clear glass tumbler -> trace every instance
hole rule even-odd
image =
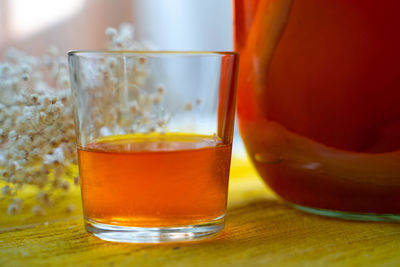
[[[209,236],[219,232],[224,227],[234,122],[238,54],[231,52],[130,52],[73,51],[68,53],[71,84],[75,105],[75,121],[83,206],[86,229],[99,238],[111,241],[148,243],[192,240]]]

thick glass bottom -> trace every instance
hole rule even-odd
[[[329,210],[315,208],[307,207],[291,203],[288,204],[297,209],[308,213],[325,216],[332,217],[340,219],[360,221],[372,221],[376,222],[380,221],[385,222],[400,222],[400,215],[392,214],[384,214],[364,213],[348,212]]]
[[[95,236],[103,240],[115,242],[140,243],[154,243],[177,242],[191,241],[198,240],[214,236],[224,228],[224,216],[208,223],[175,227],[132,227],[111,225],[98,223],[89,219],[85,219],[85,226],[86,230]]]

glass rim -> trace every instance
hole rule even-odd
[[[156,54],[165,55],[206,55],[235,56],[239,56],[239,53],[234,51],[161,51],[151,50],[147,51],[143,50],[117,50],[119,51],[111,50],[72,50],[67,52],[67,56],[71,56],[94,55],[136,55],[134,54],[141,55],[158,55]]]

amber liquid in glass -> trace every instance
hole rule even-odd
[[[400,2],[395,0],[376,1],[372,0],[357,1],[345,0],[235,0],[236,48],[241,54],[238,90],[238,111],[240,129],[248,151],[259,173],[272,189],[287,201],[304,206],[331,210],[380,214],[400,214],[400,39],[398,35],[400,21],[398,17]]]
[[[83,205],[86,219],[99,223],[122,226],[143,227],[164,227],[191,225],[199,224],[216,220],[224,216],[226,208],[228,181],[231,155],[231,145],[211,137],[203,136],[179,135],[166,134],[157,136],[147,135],[138,136],[130,135],[109,137],[90,144],[83,148],[78,149]]]

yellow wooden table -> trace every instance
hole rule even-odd
[[[1,215],[0,220],[0,266],[33,266],[40,265],[63,266],[189,266],[263,266],[268,264],[277,266],[296,265],[343,265],[347,266],[374,265],[400,266],[400,224],[390,223],[378,223],[343,221],[306,214],[286,206],[271,193],[266,188],[247,161],[234,159],[233,163],[229,195],[229,207],[226,219],[226,226],[223,232],[215,238],[205,241],[157,245],[157,244],[121,244],[102,241],[85,232],[80,208],[68,215],[62,208],[69,201],[80,207],[80,198],[78,190],[73,191],[69,197],[61,201],[59,205],[54,207],[44,216],[36,216],[29,214],[14,216]],[[4,212],[4,203],[0,203],[0,207]]]

